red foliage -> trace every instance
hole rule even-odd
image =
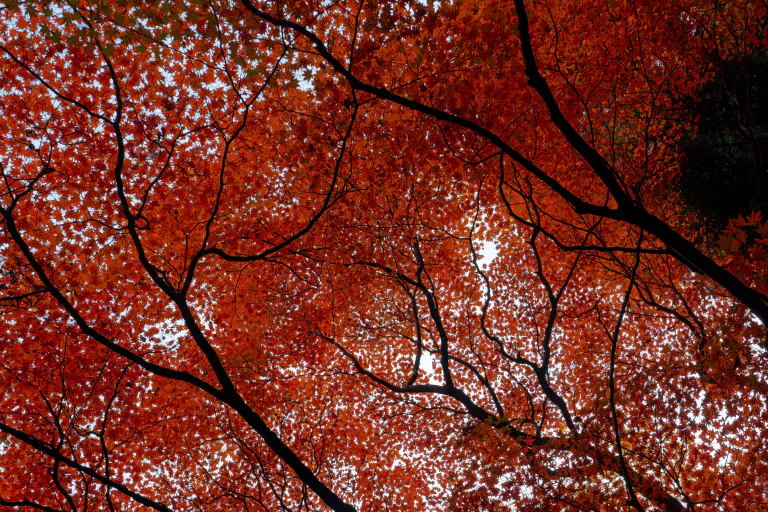
[[[0,352],[0,510],[317,510],[617,510],[757,510],[767,507],[766,354],[766,224],[759,214],[733,221],[723,238],[723,255],[713,258],[691,242],[697,235],[677,194],[679,137],[693,124],[675,109],[713,76],[709,63],[765,44],[766,6],[752,2],[549,1],[393,2],[111,1],[55,2],[7,1],[0,10]]]

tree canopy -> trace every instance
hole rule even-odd
[[[170,0],[4,0],[0,5],[0,437],[0,510],[387,510],[756,510],[768,507],[768,333],[768,224],[759,212],[766,198],[752,193],[739,208],[712,206],[715,191],[735,190],[728,205],[767,185],[764,63],[768,9],[765,2],[694,0],[470,0],[464,1]]]

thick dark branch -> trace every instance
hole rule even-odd
[[[708,276],[719,284],[751,310],[762,322],[764,326],[768,326],[768,304],[760,293],[746,285],[726,270],[718,265],[687,240],[674,231],[668,224],[648,212],[628,195],[617,180],[615,172],[600,154],[582,138],[564,116],[546,81],[541,74],[535,60],[526,8],[523,0],[514,0],[518,21],[521,48],[525,64],[525,72],[529,79],[529,84],[542,98],[550,114],[551,119],[571,146],[580,154],[610,191],[618,205],[616,218],[637,225],[663,242],[679,260],[694,270]]]
[[[339,512],[350,512],[356,509],[345,503],[323,483],[316,476],[280,438],[266,424],[263,420],[244,400],[237,391],[218,354],[203,332],[188,305],[184,295],[173,288],[161,271],[150,262],[147,256],[139,234],[136,222],[137,218],[131,211],[124,188],[122,173],[125,163],[125,152],[124,139],[121,129],[122,100],[119,83],[109,58],[101,52],[109,69],[117,105],[115,119],[112,125],[117,146],[117,157],[114,169],[114,178],[122,210],[127,222],[127,227],[140,262],[155,283],[176,305],[193,339],[208,361],[223,389],[219,390],[197,379],[195,385],[209,394],[234,408],[262,438],[279,457],[286,462],[301,480],[306,484],[332,509]],[[337,175],[343,153],[343,147],[337,166]],[[346,137],[351,133],[353,122],[351,122]]]
[[[626,193],[619,183],[613,171],[608,164],[580,135],[568,122],[561,111],[546,81],[540,73],[535,61],[529,30],[527,12],[523,0],[514,0],[517,15],[521,46],[525,65],[525,72],[529,80],[529,84],[543,99],[552,120],[572,147],[586,160],[609,190],[620,206],[631,206],[635,203]]]
[[[107,486],[113,488],[129,497],[139,503],[150,508],[164,512],[173,512],[168,507],[143,496],[131,490],[127,487],[113,480],[90,468],[78,463],[42,441],[10,426],[0,422],[0,431],[1,431],[36,450],[49,456],[59,463],[62,463],[95,479]]]
[[[311,42],[320,56],[339,74],[344,77],[353,88],[427,115],[437,120],[446,122],[466,128],[489,141],[564,198],[580,213],[591,213],[597,215],[609,216],[616,211],[583,201],[552,177],[507,144],[497,135],[474,122],[424,104],[418,101],[406,98],[381,87],[377,87],[361,81],[353,74],[334,56],[317,35],[301,25],[297,23],[278,18],[256,8],[250,0],[240,0],[246,9],[255,16],[273,25],[292,30],[302,35]]]
[[[48,473],[52,480],[54,485],[64,498],[72,512],[78,512],[77,507],[71,494],[66,490],[61,482],[59,475],[59,470],[62,462],[58,460],[54,460],[54,465],[53,469],[49,470]]]
[[[27,499],[17,500],[7,500],[1,497],[0,498],[0,506],[5,507],[16,507],[20,508],[24,507],[31,508],[48,512],[63,512],[59,509],[53,508],[48,506],[39,504],[31,501]]]
[[[40,280],[46,291],[51,294],[54,298],[78,326],[83,333],[102,345],[154,374],[175,380],[189,383],[209,393],[216,391],[211,385],[188,373],[167,368],[150,362],[139,355],[117,344],[90,326],[73,305],[51,281],[47,274],[19,232],[11,212],[0,208],[0,214],[4,217],[6,230],[17,245]]]
[[[206,382],[186,372],[174,370],[149,362],[142,357],[115,343],[91,327],[70,302],[52,282],[17,229],[12,212],[0,208],[0,214],[4,217],[6,229],[38,276],[45,288],[65,310],[85,334],[97,342],[154,374],[171,379],[188,383],[198,388],[235,409],[262,438],[270,448],[290,466],[301,480],[306,484],[335,511],[350,512],[356,510],[345,503],[317,478],[314,474],[296,455],[264,422],[261,418],[240,396],[221,365],[225,379],[223,390],[218,390]],[[185,302],[179,300],[177,304],[192,335],[201,338],[219,360],[213,349],[208,343],[195,321]]]
[[[438,332],[440,340],[440,359],[443,376],[447,388],[455,388],[450,370],[449,343],[449,338],[447,332],[443,323],[436,296],[426,285],[421,277],[425,272],[425,263],[419,247],[418,242],[412,245],[414,255],[418,264],[416,285],[425,297],[432,320]]]
[[[265,442],[269,448],[291,468],[300,480],[333,510],[337,512],[355,512],[356,508],[346,503],[322,482],[318,478],[298,457],[245,401],[234,389],[229,389],[216,393],[214,396],[232,407],[256,432]]]
[[[622,188],[613,171],[599,154],[584,141],[566,121],[559,127],[569,141],[593,169],[617,200],[617,210],[592,204],[581,199],[490,130],[464,118],[404,97],[382,88],[361,81],[344,66],[312,31],[294,22],[278,18],[256,8],[250,0],[240,0],[249,12],[273,25],[292,30],[299,33],[311,42],[320,56],[340,75],[344,77],[353,88],[427,115],[439,121],[447,122],[467,129],[484,138],[539,179],[570,204],[577,213],[594,215],[632,223],[662,241],[676,257],[690,268],[709,277],[723,287],[752,311],[764,325],[768,325],[768,305],[759,293],[743,283],[708,257],[664,222],[636,204]],[[531,73],[532,86],[538,87],[537,91],[554,99],[533,60],[530,66],[527,59],[526,70]],[[515,0],[518,16],[524,20],[525,30],[521,30],[521,40],[527,40],[527,46],[531,48],[527,17],[523,0]],[[532,49],[525,54],[532,56]]]
[[[524,218],[516,213],[512,207],[507,196],[504,192],[504,185],[519,193],[520,192],[509,185],[504,179],[503,164],[503,159],[502,159],[500,179],[498,189],[508,215],[517,222],[531,228],[535,227],[539,229],[541,234],[551,241],[560,249],[566,252],[571,252],[575,251],[584,252],[613,253],[630,253],[653,254],[660,254],[673,255],[668,249],[662,249],[644,248],[604,245],[595,245],[585,243],[590,238],[585,236],[585,241],[577,245],[571,245],[563,242],[554,234],[538,223],[533,222],[533,220]],[[532,203],[533,199],[529,196],[523,196]],[[591,232],[597,226],[594,225],[589,231]],[[580,228],[572,226],[576,229]]]

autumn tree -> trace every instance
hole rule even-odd
[[[718,244],[702,243],[704,209],[693,206],[685,184],[701,165],[688,150],[709,133],[690,103],[737,88],[734,130],[741,130],[764,159],[764,134],[739,116],[746,97],[722,71],[751,59],[764,62],[767,11],[765,2],[542,0],[439,2],[108,1],[5,1],[0,8],[0,291],[1,297],[0,510],[618,510],[758,510],[768,506],[766,326],[768,319],[768,225],[758,211],[730,220]],[[754,179],[765,181],[764,161],[755,158]]]

